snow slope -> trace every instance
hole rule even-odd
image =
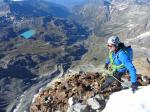
[[[117,92],[111,95],[109,100],[105,108],[102,112],[150,112],[150,86],[145,86],[147,87],[144,87],[140,89],[134,94],[132,93],[131,89],[125,90],[123,90],[119,92]]]

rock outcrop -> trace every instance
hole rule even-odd
[[[149,75],[150,71],[150,63],[148,58],[139,58],[135,60],[134,59],[134,63],[138,73],[144,75],[142,76],[146,76],[150,77],[150,73]]]
[[[101,86],[105,80],[106,78],[103,74],[97,73],[88,73],[80,72],[79,74],[71,75],[67,75],[64,77],[58,80],[53,82],[50,86],[38,94],[36,98],[34,99],[30,108],[30,112],[86,112],[88,111],[93,112],[97,112],[95,111],[101,112],[104,108],[109,97],[109,95],[117,91],[122,89],[120,88],[114,83],[108,87],[105,91],[101,91]],[[139,80],[140,85],[145,84],[140,82],[143,82],[141,78],[138,78]]]
[[[100,90],[100,87],[105,78],[105,77],[97,73],[94,74],[90,73],[82,73],[78,74],[64,77],[64,79],[62,80],[56,81],[50,88],[45,90],[40,93],[31,106],[30,111],[31,112],[53,112],[57,111],[66,112],[85,112],[88,110],[101,110],[103,109],[105,105],[105,101],[103,96],[99,94]]]

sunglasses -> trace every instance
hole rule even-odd
[[[106,45],[111,48],[112,47],[114,47],[114,45]]]

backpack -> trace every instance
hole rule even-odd
[[[121,48],[127,55],[130,61],[134,60],[133,59],[133,50],[131,46],[123,46],[125,47]]]

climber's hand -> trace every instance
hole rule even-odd
[[[134,94],[137,89],[138,91],[138,86],[137,82],[133,83],[132,82],[131,89],[132,87],[132,91]]]
[[[108,68],[108,64],[105,64],[104,68],[108,70],[109,66]]]

